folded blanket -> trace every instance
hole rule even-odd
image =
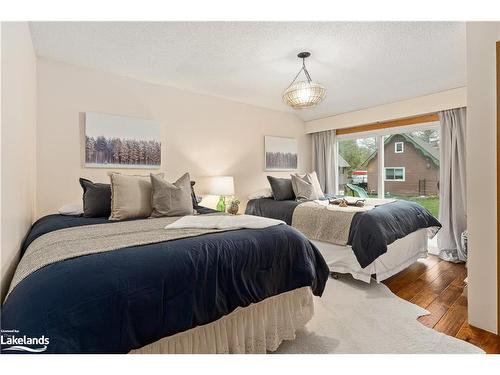
[[[292,222],[292,226],[299,230],[310,239],[331,243],[343,246],[347,245],[352,221],[354,216],[358,213],[368,211],[378,206],[394,202],[394,200],[384,199],[371,199],[365,199],[365,205],[361,207],[355,206],[342,207],[330,204],[326,201],[311,201],[300,204],[294,210]]]
[[[209,229],[230,230],[247,228],[245,229],[261,229],[276,225],[285,224],[284,221],[256,216],[250,215],[216,215],[193,215],[185,216],[174,222],[165,226],[165,229]]]

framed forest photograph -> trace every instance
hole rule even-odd
[[[160,125],[153,121],[144,119],[91,112],[85,112],[85,167],[96,168],[130,168],[159,169],[161,164],[161,142]]]
[[[270,136],[265,136],[265,171],[284,171],[297,169],[298,157],[298,144],[297,139],[293,138]]]

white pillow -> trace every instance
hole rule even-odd
[[[266,198],[271,198],[272,196],[272,192],[271,188],[265,188],[250,194],[248,197],[249,200],[255,199]]]
[[[78,215],[83,214],[83,202],[79,202],[77,203],[71,203],[64,205],[58,209],[58,213],[62,215]]]
[[[312,172],[307,174],[313,186],[315,193],[315,195],[319,198],[315,198],[317,199],[324,198],[324,194],[321,188],[317,175],[315,171]]]

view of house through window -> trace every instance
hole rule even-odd
[[[394,134],[384,137],[384,165],[386,169],[386,175],[384,179],[384,189],[386,197],[392,197],[414,201],[427,208],[437,219],[439,206],[439,129],[426,129],[406,133]],[[399,153],[394,151],[395,149],[394,144],[399,142],[404,144],[404,152]],[[392,179],[389,172],[390,168],[394,170],[394,175]]]
[[[338,188],[339,194],[352,195],[358,196],[363,194],[362,190],[366,191],[372,195],[377,197],[377,175],[369,176],[364,164],[369,157],[377,152],[377,144],[375,137],[348,139],[338,141],[338,176],[339,186]],[[375,187],[368,191],[368,184],[370,180],[375,182]],[[363,190],[356,189],[360,188]]]
[[[405,199],[419,203],[430,211],[437,218],[439,214],[439,129],[435,126],[404,132],[360,138],[338,139],[338,177],[339,184],[338,193],[348,195]],[[383,169],[379,172],[378,147],[380,137],[382,137],[384,146],[384,158]],[[383,183],[384,191],[378,191],[380,178]]]

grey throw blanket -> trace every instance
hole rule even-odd
[[[15,286],[29,275],[47,265],[60,261],[85,255],[110,251],[132,246],[143,245],[213,233],[222,231],[215,229],[165,229],[166,225],[175,222],[180,217],[168,217],[164,218],[137,220],[124,222],[83,226],[63,229],[48,233],[33,241],[20,261],[13,278],[7,296],[8,296]]]
[[[292,225],[294,227],[304,234],[310,239],[331,243],[344,246],[348,243],[352,219],[356,213],[370,210],[377,206],[395,201],[394,200],[378,199],[367,199],[363,207],[352,206],[344,207],[340,207],[337,205],[328,204],[328,201],[323,202],[313,201],[305,202],[298,205],[293,212]]]

